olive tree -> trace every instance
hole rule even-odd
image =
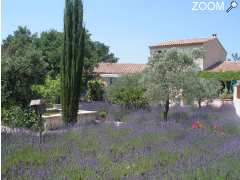
[[[200,78],[197,72],[193,72],[186,77],[187,84],[185,84],[184,91],[184,96],[188,102],[190,102],[197,101],[198,103],[199,108],[201,108],[202,101],[205,100],[212,100],[215,98],[217,98],[221,90],[221,85],[220,81],[208,79]]]
[[[176,98],[182,95],[182,91],[188,81],[184,81],[189,74],[189,73],[193,71],[194,67],[193,56],[190,54],[185,53],[173,48],[167,51],[164,51],[160,54],[151,58],[150,57],[149,65],[148,69],[147,69],[143,79],[143,83],[146,87],[145,95],[150,101],[154,101],[159,103],[164,106],[163,116],[166,121],[168,117],[170,103],[175,102]]]

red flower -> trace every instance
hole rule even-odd
[[[203,125],[199,122],[201,121],[197,121],[192,123],[192,128],[194,129],[198,129],[203,127]]]

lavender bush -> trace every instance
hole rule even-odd
[[[163,121],[163,117],[161,117],[159,107],[155,106],[150,110],[120,111],[124,113],[124,120],[126,124],[120,127],[116,127],[111,123],[107,122],[100,124],[90,124],[76,128],[72,128],[64,133],[44,135],[45,142],[40,146],[38,143],[38,138],[35,136],[20,134],[2,134],[2,179],[87,179],[91,180],[98,179],[129,179],[133,180],[150,179],[177,179],[181,180],[204,179],[226,179],[237,180],[240,176],[240,119],[236,116],[232,105],[225,105],[220,108],[215,108],[208,106],[200,109],[196,108],[192,108],[172,107],[168,122]],[[114,114],[120,107],[113,105],[98,103],[91,104],[87,103],[82,103],[82,107],[86,109],[99,110],[103,109],[108,109],[108,121],[114,120]],[[196,121],[200,121],[203,127],[198,129],[193,129],[191,125]]]

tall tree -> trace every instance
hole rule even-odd
[[[51,31],[46,31],[42,32],[37,42],[39,48],[42,52],[44,61],[48,63],[48,67],[47,67],[49,75],[54,78],[60,73],[60,63],[62,54],[63,44],[63,33],[55,30],[49,30]],[[85,61],[83,69],[83,88],[86,89],[88,80],[92,79],[94,67],[100,62],[117,62],[117,58],[114,55],[114,54],[109,51],[109,47],[107,46],[103,43],[97,41],[93,41],[91,38],[91,34],[86,30],[85,39],[85,48],[84,52],[85,56]]]
[[[84,61],[84,56],[85,34],[85,30],[83,26],[83,6],[81,0],[65,0],[64,23],[64,40],[63,57],[61,63],[61,101],[62,107],[63,119],[66,124],[73,122],[73,123],[77,121],[77,117],[78,107],[80,95],[80,87],[82,76],[82,72]]]
[[[24,106],[28,105],[30,101],[34,94],[32,93],[31,86],[34,84],[42,83],[47,70],[46,71],[47,64],[43,60],[42,56],[42,52],[36,47],[36,41],[37,37],[36,34],[31,34],[30,30],[25,27],[18,27],[18,28],[13,35],[9,35],[2,43],[2,59],[1,63],[2,67],[2,80],[1,78],[2,86],[1,88],[2,92],[1,96],[2,98],[2,105],[5,106],[9,105],[16,104]]]
[[[54,78],[56,78],[56,76],[60,74],[60,62],[62,57],[63,41],[63,33],[55,30],[48,30],[50,31],[45,31],[41,33],[39,38],[38,39],[37,44],[38,48],[42,51],[43,60],[48,64],[47,71],[48,69],[48,75],[49,75]]]

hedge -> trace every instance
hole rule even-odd
[[[236,72],[231,71],[221,72],[217,72],[205,71],[201,71],[200,73],[199,71],[199,76],[203,78],[210,79],[214,79],[224,81],[239,80],[240,80],[240,71]]]

